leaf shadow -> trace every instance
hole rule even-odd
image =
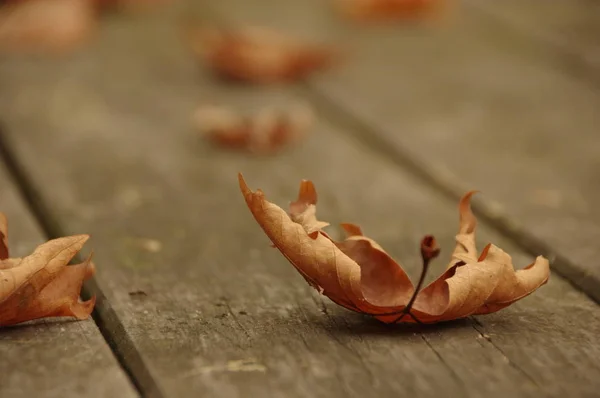
[[[41,330],[53,327],[65,327],[74,323],[82,322],[82,320],[78,320],[70,317],[57,317],[55,318],[45,318],[37,319],[13,325],[0,326],[0,337],[9,337],[13,334],[23,335],[25,333],[36,333]]]
[[[416,334],[420,334],[424,335],[450,331],[456,329],[473,327],[471,319],[461,319],[431,324],[402,323],[394,324],[386,324],[368,315],[349,313],[321,311],[326,315],[319,320],[315,320],[315,325],[323,328],[328,332],[343,336],[352,335],[356,335],[366,337],[371,337],[412,336]]]

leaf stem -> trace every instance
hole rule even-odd
[[[397,319],[392,322],[395,323],[399,323],[407,314],[417,323],[422,324],[410,311],[421,289],[428,271],[430,262],[440,254],[440,250],[434,237],[430,235],[426,235],[421,242],[421,253],[423,265],[420,277],[416,287],[407,305],[402,311]]]

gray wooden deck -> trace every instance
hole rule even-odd
[[[108,16],[93,44],[69,58],[56,60],[0,58],[0,149],[2,153],[0,209],[8,215],[15,252],[22,255],[46,238],[73,233],[90,233],[98,274],[85,291],[100,296],[93,321],[51,320],[0,330],[0,397],[370,397],[506,397],[595,397],[600,387],[600,285],[600,213],[596,205],[600,197],[600,94],[598,85],[600,14],[597,4],[587,1],[504,1],[465,1],[455,24],[432,30],[388,26],[356,27],[335,17],[327,3],[319,0],[221,0],[209,6],[190,0],[142,17]],[[423,234],[435,234],[447,256],[457,228],[457,197],[467,189],[479,189],[480,244],[492,241],[512,254],[517,264],[526,265],[536,253],[548,255],[554,271],[548,284],[529,297],[498,313],[424,328],[386,325],[342,309],[316,293],[269,243],[243,203],[237,184],[237,172],[241,170],[252,188],[263,188],[271,200],[284,206],[295,194],[300,178],[313,179],[320,193],[319,213],[329,222],[357,222],[416,277],[418,273],[418,243]],[[182,11],[215,23],[258,23],[294,33],[346,42],[352,53],[343,65],[298,84],[268,88],[220,83],[190,56],[177,29]],[[319,116],[318,126],[305,142],[276,156],[259,157],[219,150],[198,137],[190,123],[191,112],[203,101],[251,107],[299,99],[313,103]],[[148,250],[147,241],[159,241],[158,250]]]

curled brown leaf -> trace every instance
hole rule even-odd
[[[286,109],[279,109],[272,107],[264,108],[252,116],[242,116],[227,108],[212,106],[205,106],[198,109],[194,115],[194,123],[210,140],[222,146],[246,150],[257,153],[269,153],[274,152],[289,144],[297,142],[307,133],[314,121],[314,114],[311,108],[305,104],[297,104]]]
[[[431,323],[461,318],[471,315],[495,312],[528,295],[547,282],[549,275],[549,262],[541,255],[528,267],[515,272],[510,255],[490,243],[478,257],[475,242],[476,220],[470,209],[470,200],[473,192],[466,193],[459,204],[460,224],[456,239],[457,243],[447,270],[433,282],[421,290],[421,285],[430,260],[440,254],[434,237],[428,236],[420,243],[424,269],[416,289],[402,268],[373,240],[363,235],[360,227],[352,224],[341,224],[348,237],[340,242],[335,241],[321,229],[329,224],[316,219],[316,190],[310,181],[302,181],[298,200],[291,204],[289,212],[266,200],[264,192],[250,190],[240,173],[239,178],[240,188],[247,204],[255,219],[272,242],[312,286],[338,304],[355,311],[371,315],[386,323],[407,322]]]
[[[219,76],[235,80],[257,83],[267,83],[296,80],[302,78],[312,72],[330,66],[336,57],[334,51],[330,46],[318,44],[305,43],[297,39],[287,37],[279,32],[270,29],[259,27],[248,27],[237,30],[222,30],[211,28],[189,28],[185,31],[192,48]]]
[[[82,303],[79,299],[80,291],[84,280],[89,278],[96,272],[90,257],[80,264],[68,266],[69,261],[76,255],[88,239],[89,235],[77,235],[55,239],[38,246],[32,254],[23,258],[8,258],[8,248],[6,244],[7,229],[5,215],[0,216],[0,230],[4,236],[0,247],[0,252],[7,255],[0,259],[0,326],[6,326],[40,318],[51,317],[73,316],[78,319],[86,319],[92,311],[95,303],[95,297]]]

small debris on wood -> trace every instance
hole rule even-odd
[[[224,364],[201,366],[186,373],[181,376],[183,378],[196,377],[202,374],[209,374],[217,372],[259,372],[263,373],[267,371],[267,367],[259,362],[254,358],[247,358],[249,359],[232,360],[228,361]]]
[[[146,297],[148,296],[146,292],[142,290],[138,290],[134,291],[131,291],[128,293],[130,297],[135,298],[139,298]]]
[[[147,251],[151,253],[157,253],[161,251],[163,246],[161,242],[157,240],[153,239],[140,239],[140,246]]]

